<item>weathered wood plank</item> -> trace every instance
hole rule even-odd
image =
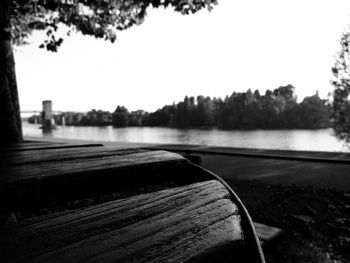
[[[123,155],[102,156],[101,158],[90,159],[70,160],[47,163],[37,163],[12,167],[6,167],[0,168],[0,184],[19,182],[24,182],[27,180],[42,180],[49,177],[53,177],[89,171],[102,171],[108,169],[116,169],[131,166],[135,167],[135,166],[147,164],[154,164],[164,162],[169,162],[178,161],[182,162],[187,160],[180,155],[164,151],[149,151],[147,152],[142,152]]]
[[[25,164],[18,166],[4,167],[0,168],[0,212],[6,212],[17,211],[13,209],[28,207],[39,204],[47,204],[51,201],[69,200],[114,192],[131,185],[140,185],[150,183],[150,184],[168,180],[167,178],[173,175],[189,163],[186,159],[177,154],[161,151],[154,151],[150,152],[142,152],[123,155],[104,156],[97,158],[91,158],[77,159],[53,162],[44,162]]]
[[[47,149],[66,148],[87,147],[92,147],[101,146],[103,145],[98,143],[82,144],[68,144],[62,143],[42,142],[28,142],[26,143],[17,144],[9,145],[5,145],[1,147],[0,148],[0,152],[4,152],[23,151],[34,150]]]
[[[262,241],[264,245],[265,244],[272,241],[272,240],[276,238],[282,234],[282,230],[278,228],[265,225],[260,223],[254,222],[254,226],[260,241]]]
[[[147,150],[135,149],[119,149],[117,150],[113,149],[109,149],[102,146],[90,147],[83,147],[71,148],[43,149],[37,150],[39,149],[23,151],[0,152],[0,165],[5,166],[21,165],[39,162],[65,161],[68,160],[88,158],[97,158],[106,156],[119,155],[123,155],[140,152],[144,152]]]
[[[70,212],[56,217],[49,220],[39,221],[33,224],[17,226],[6,230],[0,238],[0,244],[6,244],[7,257],[5,259],[10,262],[174,262],[202,262],[204,257],[206,261],[219,262],[228,258],[239,257],[244,244],[240,218],[237,207],[230,199],[230,195],[226,188],[217,181],[213,180],[124,199]]]
[[[6,144],[1,146],[0,151],[4,151],[19,150],[34,147],[32,148],[38,147],[52,145],[63,145],[63,143],[59,143],[40,141],[25,141],[21,143],[10,144]]]

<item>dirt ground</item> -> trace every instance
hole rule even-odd
[[[283,229],[284,234],[277,240],[264,249],[267,262],[350,262],[350,164],[339,164],[323,162],[310,162],[256,158],[238,157],[214,155],[202,155],[202,166],[221,176],[236,192],[246,206],[254,221]]]
[[[350,262],[350,192],[344,192],[332,190],[324,190],[316,189],[311,187],[272,185],[260,182],[256,180],[240,180],[231,179],[226,180],[239,196],[249,211],[253,220],[254,221],[277,227],[283,229],[283,235],[263,249],[268,263],[287,262]]]

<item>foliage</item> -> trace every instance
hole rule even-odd
[[[210,11],[217,2],[216,0],[10,0],[11,30],[15,44],[21,44],[25,43],[28,36],[33,30],[46,30],[47,38],[41,47],[51,51],[57,51],[57,48],[62,44],[63,40],[55,35],[60,24],[67,25],[72,30],[78,31],[85,35],[89,35],[114,42],[116,38],[117,31],[126,29],[134,25],[138,25],[143,22],[147,12],[147,7],[152,7],[156,8],[163,7],[165,8],[170,7],[176,11],[185,14],[195,13],[201,9],[206,8]]]
[[[346,142],[350,142],[350,103],[349,99],[350,85],[350,53],[349,49],[350,41],[350,32],[348,31],[342,34],[340,43],[341,45],[341,49],[336,56],[336,60],[335,64],[332,69],[332,72],[335,78],[332,82],[334,89],[333,95],[332,114],[334,121],[334,129],[337,136],[341,139],[345,140]]]
[[[321,99],[318,94],[305,98],[301,103],[297,103],[294,86],[290,85],[278,87],[273,91],[267,90],[265,95],[261,95],[257,89],[254,93],[250,90],[242,93],[233,92],[231,96],[227,96],[224,100],[220,98],[213,98],[201,96],[193,97],[185,97],[184,100],[176,104],[166,106],[144,117],[143,124],[151,126],[168,126],[181,128],[198,127],[214,127],[228,129],[293,129],[298,128],[309,129],[330,127],[330,111],[326,101]]]
[[[116,110],[112,113],[107,111],[93,110],[87,113],[69,112],[64,112],[55,116],[55,123],[61,125],[63,122],[61,117],[64,117],[66,125],[80,125],[99,126],[112,124],[116,127],[137,126],[163,126],[181,128],[208,128],[213,127],[227,129],[313,129],[330,127],[330,109],[327,101],[320,98],[317,91],[315,95],[304,98],[303,102],[297,103],[293,85],[288,85],[277,88],[273,91],[267,90],[265,95],[260,95],[259,90],[240,93],[233,92],[231,96],[227,96],[224,100],[220,98],[213,98],[202,96],[197,96],[197,98],[187,96],[177,104],[167,105],[156,111],[151,113],[140,110],[129,112],[127,108],[123,106],[117,106]],[[41,120],[39,116],[32,116],[29,120],[30,123],[35,123],[35,118],[39,124]]]
[[[117,107],[113,115],[113,125],[116,127],[125,127],[129,125],[129,119],[128,117],[129,113],[127,109],[123,106],[117,106]]]

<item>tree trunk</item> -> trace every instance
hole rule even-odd
[[[22,135],[20,112],[15,69],[14,57],[12,47],[10,27],[10,21],[8,0],[0,0],[0,144],[21,142],[23,140]]]

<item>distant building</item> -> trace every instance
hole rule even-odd
[[[106,111],[98,110],[99,111],[93,110],[86,113],[76,112],[63,112],[58,115],[55,115],[55,119],[56,123],[60,125],[73,126],[102,126],[111,125],[112,123],[112,115],[110,112]]]

